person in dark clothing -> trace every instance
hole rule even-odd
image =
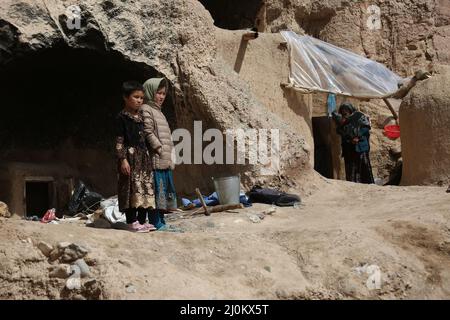
[[[342,154],[345,164],[346,180],[358,183],[374,184],[374,180],[369,156],[370,148],[370,131],[371,129],[370,122],[367,116],[355,109],[351,103],[345,103],[340,106],[339,112],[334,111],[332,115],[337,125],[337,133],[341,136]]]
[[[146,223],[147,215],[147,211],[152,208],[153,202],[152,173],[152,167],[151,158],[146,145],[144,131],[144,123],[142,115],[139,111],[143,103],[144,93],[142,85],[134,81],[123,83],[123,89],[124,109],[116,116],[116,146],[115,150],[118,163],[118,192],[119,208],[121,212],[125,212],[127,222],[130,231],[137,232],[148,232],[156,229],[153,225]]]

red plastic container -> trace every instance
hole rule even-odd
[[[388,138],[392,139],[396,139],[400,137],[400,126],[398,125],[386,125],[384,128],[384,133]]]

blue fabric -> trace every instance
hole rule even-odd
[[[241,194],[240,197],[240,203],[244,205],[244,207],[251,207],[252,205],[251,201],[250,200],[245,194]]]
[[[337,109],[336,99],[336,95],[332,93],[330,93],[329,95],[328,93],[327,105],[328,109],[328,113],[329,117],[331,117],[333,112],[335,112]]]
[[[214,193],[207,197],[208,196],[203,196],[203,198],[207,206],[211,206],[218,205],[219,203],[218,197],[216,192],[214,192]],[[192,201],[188,199],[184,198],[182,198],[182,205],[186,207],[192,204],[193,204],[197,207],[201,207],[202,205],[200,199],[196,199]]]
[[[207,206],[212,206],[219,205],[219,200],[216,191],[209,196],[203,196],[203,198]],[[192,201],[188,199],[184,198],[182,198],[182,203],[184,207],[188,207],[189,205],[193,204],[197,207],[201,207],[202,205],[200,199],[196,199]],[[253,206],[252,205],[248,198],[245,194],[241,193],[240,198],[240,203],[241,203],[246,207],[248,207]]]
[[[359,130],[360,137],[359,135],[359,141],[356,145],[356,149],[355,147],[356,152],[360,153],[367,152],[370,150],[369,139],[368,140],[370,129],[366,127],[364,127]]]
[[[169,169],[165,170],[153,170],[154,179],[155,199],[157,209],[177,209],[177,202],[172,170]]]

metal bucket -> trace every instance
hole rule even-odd
[[[235,204],[240,204],[240,175],[237,176],[234,176],[218,178],[212,178],[214,185],[214,187],[219,199],[219,203],[222,205]]]

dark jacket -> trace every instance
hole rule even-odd
[[[116,120],[115,128],[116,132],[116,155],[119,160],[127,158],[127,152],[130,148],[141,149],[147,150],[146,146],[144,132],[144,125],[142,115],[138,113],[137,117],[135,117],[123,110],[117,115]]]
[[[337,113],[338,112],[333,112],[333,118],[337,124],[337,133],[341,135],[342,141],[342,148],[344,152],[349,151],[353,151],[358,153],[369,152],[370,150],[370,132],[371,128],[369,118],[362,113],[357,111],[343,121],[343,116]],[[355,137],[359,137],[359,142],[354,145],[352,141]]]

